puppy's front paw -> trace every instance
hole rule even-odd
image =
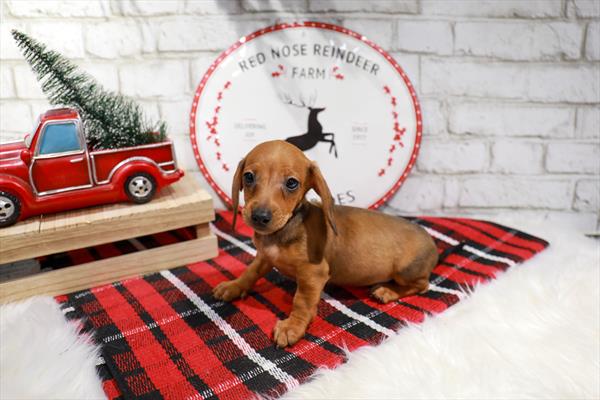
[[[293,321],[289,318],[284,320],[279,320],[276,324],[273,333],[274,342],[281,348],[292,345],[299,341],[305,334],[306,326],[301,323]]]
[[[235,279],[231,281],[226,281],[219,283],[212,291],[214,298],[225,301],[231,301],[241,297],[245,297],[247,293],[239,284]]]

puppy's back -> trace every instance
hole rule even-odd
[[[437,251],[434,242],[422,227],[403,218],[388,215],[381,212],[346,206],[335,206],[334,213],[338,232],[338,236],[331,235],[331,245],[328,250],[328,257],[332,270],[332,283],[355,285],[367,285],[390,280],[399,265],[408,264],[413,260],[425,257],[437,257]]]

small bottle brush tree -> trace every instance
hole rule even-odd
[[[57,52],[47,49],[45,45],[40,43],[21,32],[13,30],[12,34],[18,46],[40,82],[43,91],[49,99],[50,104],[66,106],[76,108],[81,116],[87,141],[90,148],[95,150],[120,148],[160,142],[166,140],[166,124],[162,121],[155,124],[146,119],[140,106],[130,99],[121,95],[107,91],[90,76],[77,70],[77,66]]]

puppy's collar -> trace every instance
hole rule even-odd
[[[286,225],[292,220],[298,216],[304,218],[308,210],[307,204],[305,201],[301,201],[296,207],[292,213],[292,215],[286,224]]]
[[[283,232],[294,226],[299,225],[303,220],[307,213],[308,209],[307,204],[303,201],[297,205],[293,211],[291,216],[283,227],[276,232]]]

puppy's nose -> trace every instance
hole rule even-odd
[[[265,227],[271,220],[272,219],[272,215],[271,211],[265,208],[257,208],[252,211],[252,214],[251,216],[253,223],[257,226]]]

